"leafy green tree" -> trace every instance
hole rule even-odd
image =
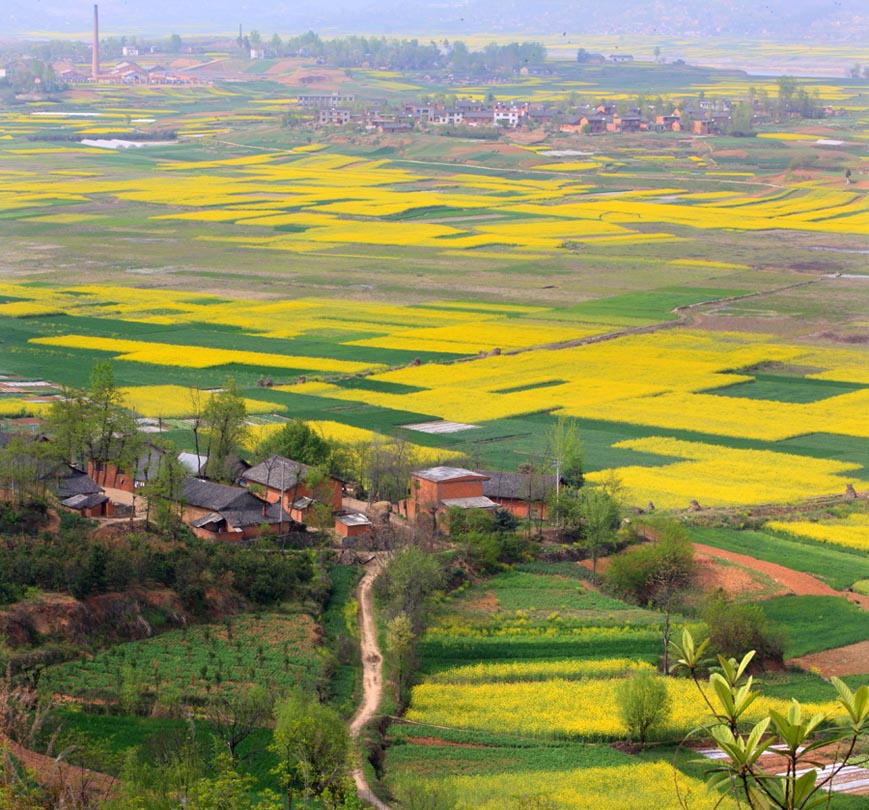
[[[298,419],[291,419],[259,443],[256,454],[258,458],[265,459],[272,455],[279,455],[307,465],[316,466],[329,463],[331,453],[331,446],[320,434],[305,421]]]
[[[752,649],[761,662],[782,664],[784,655],[784,631],[770,622],[760,605],[737,602],[721,591],[712,595],[707,599],[701,611],[701,617],[709,632],[708,639],[709,647],[713,654],[721,655],[727,658],[739,655],[745,650]]]
[[[418,633],[424,625],[426,598],[444,586],[445,578],[444,571],[438,559],[412,545],[391,558],[383,572],[376,581],[375,587],[381,597],[386,603],[386,613],[391,617],[403,614],[411,621],[414,631]]]
[[[709,676],[709,688],[704,688],[699,675],[706,667],[705,653],[707,642],[696,645],[692,634],[685,629],[680,643],[672,646],[679,666],[691,677],[714,718],[702,728],[724,756],[712,760],[706,772],[708,784],[726,791],[753,810],[805,810],[829,806],[831,785],[856,752],[869,740],[869,686],[863,685],[853,691],[840,679],[832,676],[831,681],[836,691],[836,710],[808,715],[796,699],[785,714],[771,709],[757,722],[748,727],[744,716],[760,694],[753,689],[753,677],[747,673],[755,651],[750,651],[738,659],[718,656],[718,669]],[[777,774],[767,773],[759,764],[763,753],[771,749],[786,760],[786,767]],[[820,748],[835,759],[821,771],[817,761]]]
[[[616,692],[616,703],[620,718],[632,740],[636,740],[641,746],[645,746],[651,731],[655,728],[665,724],[672,712],[672,703],[668,693],[666,681],[652,672],[641,670],[626,678],[618,686]]]
[[[347,729],[342,719],[334,710],[295,690],[276,705],[274,741],[270,748],[279,760],[273,772],[286,792],[288,807],[292,808],[295,795],[299,794],[306,809],[313,798],[327,794],[333,799],[346,794],[350,790],[346,777],[350,751],[350,741]]]
[[[386,649],[392,663],[393,686],[395,691],[396,698],[400,700],[408,685],[413,672],[416,636],[411,619],[404,613],[400,613],[386,622]]]
[[[613,557],[606,574],[606,586],[609,591],[620,597],[641,605],[648,605],[663,611],[665,618],[663,629],[663,672],[669,675],[669,656],[672,631],[672,615],[680,597],[691,585],[695,569],[693,546],[683,527],[673,522],[660,522],[654,527],[658,540],[630,548]]]
[[[53,448],[48,444],[23,435],[15,435],[5,447],[0,448],[0,490],[4,491],[7,499],[23,504],[29,501],[44,501],[47,482],[42,474],[45,467],[45,460],[53,453]]]
[[[132,412],[127,408],[122,394],[115,382],[111,363],[104,362],[94,365],[88,388],[84,391],[67,390],[64,397],[52,404],[47,421],[47,427],[53,443],[66,461],[91,461],[95,469],[95,476],[100,484],[109,464],[122,468],[134,462],[141,445],[141,437]]]
[[[247,775],[241,776],[236,769],[232,757],[225,754],[219,754],[212,763],[213,775],[202,778],[195,782],[188,794],[186,806],[192,810],[282,810],[282,803],[279,796],[270,791],[265,791],[258,801],[252,801],[251,796],[254,786],[254,777]]]
[[[133,414],[126,406],[123,395],[115,382],[112,364],[106,362],[95,364],[87,393],[88,407],[86,411],[85,438],[88,457],[95,463],[98,482],[100,474],[108,464],[115,464],[120,468],[134,462],[141,445],[140,435]]]
[[[168,444],[160,455],[156,472],[141,490],[147,501],[146,522],[153,522],[161,533],[172,533],[181,523],[181,505],[184,482],[188,473],[175,454],[174,449]]]
[[[554,466],[556,476],[567,486],[578,489],[583,486],[584,481],[583,464],[583,454],[576,419],[561,416],[551,429],[547,438],[547,454]]]
[[[552,505],[551,514],[562,527],[563,532],[567,537],[575,540],[587,549],[592,560],[592,582],[596,582],[598,560],[602,552],[611,545],[618,529],[620,517],[620,507],[617,499],[602,487],[586,487],[579,489],[572,487],[565,487],[557,496]]]
[[[205,405],[202,414],[202,428],[207,444],[206,454],[208,458],[206,469],[207,477],[223,482],[230,482],[233,477],[233,464],[247,434],[246,420],[247,412],[245,402],[240,390],[233,379],[229,379],[222,390],[212,395]]]
[[[237,759],[238,748],[253,732],[256,728],[264,725],[271,715],[274,702],[273,697],[262,687],[254,685],[249,687],[244,687],[216,692],[210,697],[206,705],[206,715],[224,744],[233,762]]]

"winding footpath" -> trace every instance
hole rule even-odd
[[[350,724],[350,734],[354,744],[358,744],[361,732],[368,722],[376,715],[380,702],[383,688],[382,659],[378,644],[373,602],[372,587],[376,578],[382,570],[384,561],[380,556],[376,556],[366,564],[366,570],[357,590],[357,598],[360,614],[360,641],[363,675],[363,691],[361,703]],[[353,770],[352,774],[360,798],[378,810],[390,810],[389,806],[381,801],[372,791],[366,779],[363,767],[360,765]]]

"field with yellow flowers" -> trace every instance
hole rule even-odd
[[[677,747],[696,727],[707,720],[709,708],[690,679],[671,678],[665,681],[673,710],[643,752],[630,755],[613,742],[627,739],[615,696],[619,685],[639,672],[653,670],[661,650],[662,614],[635,608],[597,592],[584,581],[583,568],[575,563],[535,563],[520,566],[480,583],[464,587],[440,604],[420,646],[420,672],[404,717],[390,725],[386,772],[392,788],[439,784],[456,799],[458,807],[675,808],[689,795],[691,807],[731,807],[727,800],[704,786],[694,751]],[[787,711],[788,697],[798,689],[806,711],[833,711],[832,688],[815,674],[774,673],[757,679],[763,692],[749,712]],[[836,795],[832,807],[857,808],[859,800]],[[815,637],[810,648],[823,649],[823,641]]]
[[[126,401],[148,428],[190,445],[190,416],[231,378],[244,393],[253,442],[296,416],[330,439],[352,445],[394,435],[408,442],[426,464],[457,462],[481,469],[554,468],[546,435],[565,416],[578,426],[588,481],[615,485],[628,508],[684,511],[690,504],[731,510],[869,490],[869,140],[866,89],[851,81],[806,80],[834,111],[824,119],[758,124],[758,137],[694,137],[684,131],[600,137],[540,130],[483,138],[416,130],[395,135],[294,125],[300,93],[276,63],[244,81],[181,87],[84,86],[55,99],[27,100],[0,112],[0,423],[42,415],[63,386],[82,386],[95,362],[110,360]],[[388,727],[387,785],[448,785],[462,808],[662,809],[732,807],[704,787],[701,769],[673,746],[705,717],[704,703],[685,681],[668,684],[676,711],[639,757],[612,745],[626,734],[611,704],[623,679],[654,667],[662,649],[661,615],[597,593],[573,563],[536,563],[460,589],[442,602],[420,644],[420,675],[404,722]],[[772,78],[673,67],[661,72],[665,86],[648,86],[649,69],[637,65],[619,74],[595,67],[582,82],[518,75],[508,84],[453,87],[367,68],[340,77],[342,89],[404,104],[408,94],[520,97],[538,104],[578,96],[627,104],[650,92],[666,94],[675,105],[775,93]],[[756,533],[696,529],[698,541],[809,572],[839,591],[869,580],[867,515],[858,510],[772,522]],[[766,609],[796,627],[790,655],[863,640],[852,611],[784,596]],[[823,709],[827,686],[811,674],[780,673],[767,680],[758,710],[782,709],[793,688]]]

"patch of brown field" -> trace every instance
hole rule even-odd
[[[118,782],[114,777],[98,772],[72,766],[52,757],[40,754],[25,748],[0,733],[0,750],[6,751],[22,763],[37,782],[46,787],[53,796],[56,807],[75,806],[96,806],[91,803],[109,798],[118,786]]]
[[[747,151],[740,149],[727,149],[725,150],[715,150],[713,156],[716,157],[732,157],[744,159],[750,157]]]
[[[808,655],[788,661],[806,670],[819,672],[823,677],[828,678],[833,676],[842,677],[850,675],[860,675],[869,674],[869,641],[864,641],[834,649]]]
[[[499,607],[497,598],[494,592],[489,591],[482,595],[472,606],[473,608],[482,612],[491,613],[497,612]]]
[[[407,737],[407,741],[418,745],[427,746],[437,746],[461,748],[487,748],[490,747],[483,744],[478,744],[466,742],[454,742],[434,737]]]
[[[341,71],[322,66],[312,67],[299,67],[277,75],[267,70],[267,75],[273,80],[285,84],[289,84],[294,86],[299,95],[307,95],[312,91],[331,90],[343,83],[349,81],[348,77]]]
[[[703,593],[722,591],[734,598],[739,598],[744,596],[770,598],[788,593],[788,589],[768,576],[736,564],[724,564],[720,558],[698,552],[695,556],[696,567],[695,586]]]
[[[811,575],[793,570],[777,564],[756,559],[747,555],[726,551],[702,544],[694,543],[695,552],[709,557],[715,557],[732,562],[749,569],[763,573],[782,585],[788,592],[798,595],[810,595],[837,596],[842,595],[825,583]]]
[[[603,576],[607,571],[610,561],[610,557],[599,557],[597,561],[596,572],[598,577]],[[586,559],[579,562],[578,564],[590,571],[594,570],[594,565],[592,559]]]

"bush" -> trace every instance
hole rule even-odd
[[[620,684],[616,692],[616,698],[619,715],[631,738],[644,746],[653,727],[664,725],[671,715],[672,706],[665,679],[646,670],[640,670]]]
[[[701,618],[708,627],[710,652],[714,655],[721,655],[726,658],[738,657],[746,650],[755,650],[758,665],[770,662],[783,663],[785,640],[784,630],[770,621],[758,605],[735,602],[722,591],[708,598],[701,612]]]

